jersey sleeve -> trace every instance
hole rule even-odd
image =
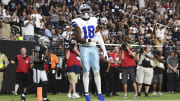
[[[100,22],[98,18],[97,17],[93,17],[93,21],[95,26],[99,25]]]
[[[75,19],[72,20],[72,25],[74,26],[78,26],[77,20]]]

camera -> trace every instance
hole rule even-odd
[[[73,52],[74,47],[76,43],[77,42],[73,39],[74,40],[70,40],[69,45],[70,52],[71,50]]]
[[[126,50],[127,52],[127,42],[124,42],[121,46],[122,51],[123,50]]]

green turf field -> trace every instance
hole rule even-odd
[[[150,101],[158,101],[156,100],[161,101],[180,101],[180,93],[173,94],[163,93],[163,96],[152,96],[152,94],[149,95],[149,97],[144,97],[143,93],[141,98],[140,96],[138,99],[134,99],[132,98],[133,94],[134,93],[129,93],[128,96],[128,98],[126,99],[123,98],[123,93],[119,93],[120,96],[114,97],[105,97],[106,101],[140,101],[138,100],[145,101],[143,100]],[[48,97],[51,101],[85,101],[85,99],[86,98],[82,97],[79,99],[68,99],[66,98],[66,94],[61,94],[53,95],[49,94]],[[0,95],[0,101],[21,101],[20,98],[19,94],[18,96],[10,95]],[[28,95],[26,101],[36,101],[36,100],[35,96],[31,94],[32,95]],[[92,101],[99,101],[96,96],[91,95]]]

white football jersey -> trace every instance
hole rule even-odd
[[[72,20],[72,25],[74,26],[78,26],[81,30],[81,38],[86,39],[91,39],[95,38],[95,34],[96,28],[98,25],[98,19],[95,17],[90,17],[90,19],[86,21],[86,20],[81,19],[83,18],[77,18]],[[80,45],[87,46],[95,46],[96,44],[96,42],[87,42],[89,43],[82,44]]]

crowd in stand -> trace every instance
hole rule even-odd
[[[40,1],[32,0],[8,0],[10,1],[2,0],[0,9],[1,19],[4,23],[1,25],[3,26],[0,35],[0,39],[17,40],[21,40],[32,41],[36,40],[35,36],[36,34],[45,35],[53,41],[64,40],[68,40],[72,38],[73,29],[71,25],[71,20],[79,16],[78,8],[83,2],[89,3],[93,10],[93,15],[99,18],[101,26],[101,30],[106,44],[122,44],[126,40],[132,41],[132,44],[140,45],[147,44],[160,46],[157,50],[162,50],[161,46],[169,49],[168,45],[169,46],[179,46],[179,42],[180,38],[179,34],[180,32],[180,7],[179,9],[180,3],[176,0],[133,0],[135,1],[127,0],[92,0],[94,1],[86,0],[38,0]]]
[[[93,15],[99,18],[101,28],[100,30],[103,36],[103,38],[106,44],[123,44],[128,41],[131,45],[144,45],[148,44],[157,47],[153,48],[158,52],[152,54],[158,59],[160,64],[167,59],[167,64],[170,69],[167,70],[167,73],[172,73],[177,72],[175,69],[178,63],[177,58],[180,58],[180,4],[179,0],[11,0],[8,2],[4,2],[7,0],[1,0],[1,5],[0,9],[1,19],[0,39],[7,40],[14,40],[37,41],[34,36],[38,35],[42,35],[47,37],[53,42],[70,40],[73,36],[73,28],[71,24],[71,20],[79,16],[78,7],[83,3],[88,3],[93,10]],[[163,74],[162,70],[157,69],[154,73]],[[135,88],[135,93],[140,93],[141,90]],[[114,59],[114,63],[117,63],[122,65],[119,61]],[[156,81],[154,81],[154,93],[156,89]],[[127,81],[125,80],[123,84],[126,89],[127,89],[126,85]],[[105,90],[107,96],[109,96],[109,91]],[[174,92],[174,88],[169,88],[170,91]],[[177,75],[169,75],[169,79],[170,78]],[[117,95],[115,90],[112,95]],[[135,48],[136,53],[138,54],[138,49]],[[111,64],[113,64],[113,61],[107,61]],[[158,83],[162,84],[162,78]],[[139,80],[139,86],[141,86],[141,80]],[[136,60],[140,60],[135,58],[134,60],[139,64]],[[171,83],[169,87],[174,87]],[[149,56],[151,55],[145,53],[145,55]],[[165,68],[162,65],[158,65],[163,68]],[[133,83],[133,86],[136,87],[136,84]],[[160,89],[162,85],[158,85]],[[118,49],[115,49],[115,54]],[[115,74],[111,69],[112,74]],[[112,54],[111,51],[108,53]],[[131,53],[129,49],[128,52]],[[107,69],[106,72],[110,70]],[[134,77],[134,82],[136,81]],[[125,95],[127,92],[125,90]],[[123,57],[119,57],[119,59]],[[110,66],[114,67],[113,65]]]

